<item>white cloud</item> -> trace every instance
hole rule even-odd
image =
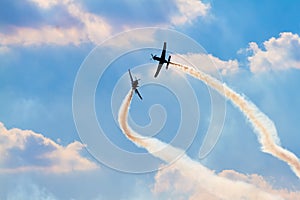
[[[179,11],[177,15],[173,16],[171,19],[172,24],[177,25],[182,25],[186,23],[190,23],[195,19],[198,17],[202,16],[206,16],[210,8],[210,4],[206,4],[199,0],[175,0],[175,5],[177,6],[178,10]]]
[[[250,70],[254,73],[259,72],[264,72],[272,70],[284,70],[292,68],[300,69],[300,38],[298,34],[294,34],[289,32],[284,32],[280,34],[279,38],[275,38],[273,37],[263,43],[264,50],[258,46],[258,44],[254,42],[249,43],[249,47],[247,50],[252,52],[252,55],[248,57],[249,62],[250,66]]]
[[[77,4],[72,0],[64,0],[63,2],[67,9],[70,15],[71,15],[83,23],[84,27],[83,32],[86,33],[86,36],[88,40],[96,44],[100,42],[105,38],[109,36],[111,32],[111,28],[109,24],[103,19],[99,16],[85,11]],[[33,1],[37,1],[39,0],[35,0]]]
[[[43,13],[43,10],[49,10],[53,9],[54,12],[57,7],[61,7],[66,11],[66,15],[73,17],[77,21],[76,23],[72,22],[67,26],[55,26],[47,24],[43,24],[38,27],[25,27],[21,26],[15,27],[10,27],[11,33],[0,33],[0,50],[7,50],[8,47],[12,45],[20,45],[24,46],[31,45],[40,45],[44,44],[51,45],[67,45],[71,44],[76,45],[89,42],[96,44],[101,42],[112,34],[113,25],[108,23],[108,21],[102,16],[88,12],[78,3],[73,0],[26,0],[30,3],[35,4]],[[175,0],[174,3],[177,10],[174,15],[174,12],[169,13],[171,22],[167,22],[174,25],[182,25],[186,23],[190,23],[195,19],[201,16],[206,16],[210,7],[210,5],[197,0]],[[114,28],[123,27],[123,30],[129,29],[125,21],[124,24]]]
[[[81,143],[76,141],[66,146],[62,146],[47,138],[42,135],[29,130],[23,130],[15,128],[8,130],[0,121],[0,152],[1,156],[0,161],[0,172],[13,173],[28,171],[42,171],[48,173],[67,173],[73,171],[95,170],[99,167],[95,163],[80,155],[80,153],[85,146]]]
[[[171,61],[177,63],[188,65],[192,64],[196,67],[198,67],[203,71],[205,72],[213,75],[217,73],[221,73],[223,75],[233,74],[237,72],[239,68],[239,65],[237,60],[232,60],[224,61],[210,54],[206,54],[188,53],[189,54],[184,54],[172,55]]]
[[[0,33],[0,45],[1,49],[5,49],[11,45],[40,45],[44,44],[57,45],[67,45],[69,44],[78,45],[82,43],[89,42],[96,44],[102,41],[106,38],[111,34],[111,26],[101,17],[85,11],[80,5],[76,3],[72,0],[65,0],[61,1],[53,0],[28,0],[35,4],[42,9],[56,9],[52,6],[58,5],[64,7],[68,14],[75,18],[79,23],[73,24],[69,27],[58,27],[47,25],[42,25],[36,28],[28,27],[11,27],[12,31],[11,33],[7,34]]]
[[[177,197],[181,197],[179,199],[188,199],[192,200],[201,199],[214,200],[218,200],[221,198],[214,194],[210,193],[205,184],[206,180],[203,180],[203,184],[198,184],[198,181],[194,181],[181,173],[178,168],[173,165],[158,172],[155,177],[155,183],[152,189],[153,194],[157,197],[162,197],[165,193],[169,197],[178,199]],[[237,172],[233,170],[225,170],[216,175],[216,176],[225,178],[236,182],[236,189],[238,189],[238,183],[242,183],[242,182],[253,185],[256,189],[253,188],[253,194],[244,193],[245,199],[257,199],[255,194],[259,191],[264,191],[274,195],[273,197],[280,197],[287,200],[299,199],[300,195],[300,191],[290,191],[286,189],[274,189],[262,176],[255,174],[249,175],[245,175]],[[218,187],[217,185],[214,187]]]
[[[199,184],[192,181],[188,178],[183,176],[182,175],[179,171],[179,170],[174,167],[171,166],[169,167],[159,171],[158,172],[155,177],[155,183],[152,189],[153,194],[157,197],[161,197],[165,195],[170,199],[200,199],[215,200],[219,199],[215,195],[210,193],[203,187],[199,185]]]

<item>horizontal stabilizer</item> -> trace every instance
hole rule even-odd
[[[171,56],[169,56],[168,59],[167,66],[166,64],[166,68],[167,70],[170,63]]]

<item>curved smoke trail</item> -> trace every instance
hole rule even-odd
[[[270,154],[287,163],[291,168],[299,179],[300,177],[300,162],[297,156],[293,153],[285,149],[280,146],[280,141],[278,137],[276,128],[273,122],[263,113],[250,101],[246,100],[244,97],[237,93],[227,86],[211,76],[200,71],[197,71],[193,68],[188,67],[180,64],[174,63],[169,63],[176,67],[180,70],[196,78],[201,80],[221,94],[233,102],[233,104],[239,108],[253,126],[254,130],[257,134],[259,142],[262,146],[262,151]]]
[[[165,143],[155,138],[144,137],[140,135],[131,129],[128,124],[127,119],[133,93],[131,89],[123,101],[118,115],[118,119],[121,129],[127,138],[129,139],[137,145],[143,147],[149,152],[153,155],[168,163],[174,160],[173,155],[182,155],[174,164],[173,166],[178,169],[181,174],[185,177],[197,184],[198,187],[204,188],[211,194],[215,195],[218,199],[229,199],[227,200],[236,199],[258,199],[271,200],[282,199],[281,197],[275,196],[264,191],[251,184],[240,181],[234,181],[224,177],[217,176],[214,172],[188,157],[183,151]],[[164,149],[164,151],[158,151],[158,149]]]

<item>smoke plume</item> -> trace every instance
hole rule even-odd
[[[252,103],[251,101],[247,100],[242,96],[234,91],[226,85],[221,83],[220,81],[214,78],[209,75],[190,67],[175,63],[170,63],[178,69],[204,82],[208,85],[214,89],[226,98],[232,101],[233,104],[240,109],[240,110],[246,117],[252,125],[260,143],[262,146],[262,151],[270,154],[287,163],[291,168],[299,179],[300,177],[300,162],[297,156],[291,152],[285,149],[280,146],[280,141],[278,137],[276,128],[273,122]]]
[[[127,122],[128,114],[133,93],[131,90],[124,99],[119,112],[118,119],[121,129],[127,138],[134,142],[137,146],[145,148],[148,152],[164,161],[168,163],[174,161],[174,155],[182,155],[173,165],[181,174],[183,176],[187,177],[191,181],[195,183],[200,188],[204,188],[209,193],[215,195],[219,199],[273,199],[283,199],[273,195],[261,190],[255,186],[241,181],[234,181],[227,178],[216,175],[213,171],[205,167],[204,166],[188,157],[183,151],[165,143],[155,138],[151,138],[142,136],[137,133],[130,128]],[[158,149],[164,149],[164,151],[158,151]]]

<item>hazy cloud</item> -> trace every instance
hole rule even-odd
[[[246,175],[235,171],[233,170],[225,170],[221,172],[220,171],[219,176],[220,176],[229,178],[236,181],[242,181],[255,185],[259,188],[264,190],[270,193],[278,195],[282,197],[286,200],[291,200],[298,199],[300,196],[300,191],[290,191],[287,189],[274,189],[271,184],[266,181],[261,175],[255,174]]]
[[[237,72],[239,68],[239,64],[237,60],[236,59],[232,60],[225,61],[218,58],[210,54],[206,54],[190,53],[188,54],[184,54],[172,55],[172,62],[183,64],[190,66],[191,64],[197,67],[200,67],[201,70],[205,72],[211,74],[221,73],[223,75],[233,74]]]
[[[0,34],[0,44],[4,46],[3,49],[6,46],[15,45],[22,45],[22,46],[46,44],[51,45],[65,45],[72,44],[77,45],[83,42],[87,42],[87,39],[84,34],[79,32],[77,28],[62,28],[47,26],[45,26],[38,29],[26,27],[19,28],[15,28],[14,34]]]
[[[10,49],[8,47],[4,46],[0,46],[0,54],[2,54],[10,52]]]
[[[58,199],[45,188],[39,186],[35,184],[30,181],[23,181],[19,183],[18,183],[14,189],[10,192],[7,195],[7,200],[21,200],[25,198],[28,198],[32,200],[54,200]]]

